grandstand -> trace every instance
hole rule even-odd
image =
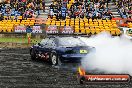
[[[103,31],[106,31],[112,34],[113,35],[120,35],[121,32],[119,28],[121,26],[132,28],[131,17],[132,16],[131,11],[132,5],[132,1],[129,1],[129,0],[123,3],[122,4],[121,0],[53,0],[51,4],[51,0],[33,0],[35,1],[29,0],[9,0],[8,3],[1,3],[0,6],[1,13],[0,20],[0,33],[6,32],[11,33],[9,32],[14,32],[16,26],[31,26],[44,24],[47,26],[55,26],[59,27],[66,26],[71,26],[76,34],[97,34]],[[48,18],[44,18],[45,14],[48,15]],[[124,5],[123,7],[121,6]]]
[[[120,8],[118,9],[119,6],[120,7],[119,1],[117,2],[112,1],[108,0],[107,1],[103,0],[95,0],[95,2],[94,2],[91,0],[64,0],[63,2],[59,2],[59,0],[55,0],[53,3],[52,5],[51,3],[50,10],[49,19],[47,20],[46,25],[66,26],[73,26],[75,31],[75,33],[80,34],[78,33],[85,34],[97,34],[103,31],[106,31],[112,34],[113,35],[119,35],[120,33],[120,31],[118,27],[120,26],[119,23],[117,24],[116,20],[112,20],[112,18],[118,17],[123,18],[127,18],[128,14],[122,14],[125,13],[121,11]],[[128,23],[128,27],[130,27],[131,23]],[[116,4],[118,4],[118,8],[116,5]],[[124,24],[124,21],[123,23],[120,24]],[[66,2],[66,6],[65,4]]]

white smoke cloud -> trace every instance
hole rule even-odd
[[[100,34],[96,36],[88,38],[81,37],[81,40],[85,42],[86,42],[86,44],[90,46],[94,46],[96,49],[96,53],[92,53],[86,56],[88,57],[84,58],[83,58],[81,63],[83,67],[87,70],[97,70],[97,69],[104,72],[109,73],[124,73],[132,75],[132,42],[123,36],[121,37],[114,37],[112,38],[109,34],[105,33],[101,33],[103,34]]]

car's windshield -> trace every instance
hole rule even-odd
[[[79,39],[80,38],[68,37],[61,37],[63,38],[59,38],[59,46],[82,46],[87,45]]]

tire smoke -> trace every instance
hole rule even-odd
[[[83,67],[87,70],[98,70],[102,72],[109,73],[114,73],[118,74],[119,73],[128,74],[132,75],[132,42],[128,39],[123,36],[119,37],[113,37],[109,34],[105,33],[101,33],[101,34],[88,38],[82,37],[80,39],[85,42],[88,46],[94,46],[96,49],[96,53],[92,53],[88,54],[86,58],[83,58],[81,62],[82,66]]]

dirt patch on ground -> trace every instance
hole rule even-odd
[[[0,53],[0,88],[132,88],[132,79],[130,83],[124,84],[121,83],[117,84],[104,84],[106,83],[98,84],[92,84],[82,85],[78,84],[76,76],[77,76],[76,71],[74,71],[66,69],[60,69],[52,67],[51,65],[46,62],[42,61],[34,61],[30,59],[29,50],[29,48],[22,48],[24,49],[19,48],[15,49],[0,49],[1,52]]]

